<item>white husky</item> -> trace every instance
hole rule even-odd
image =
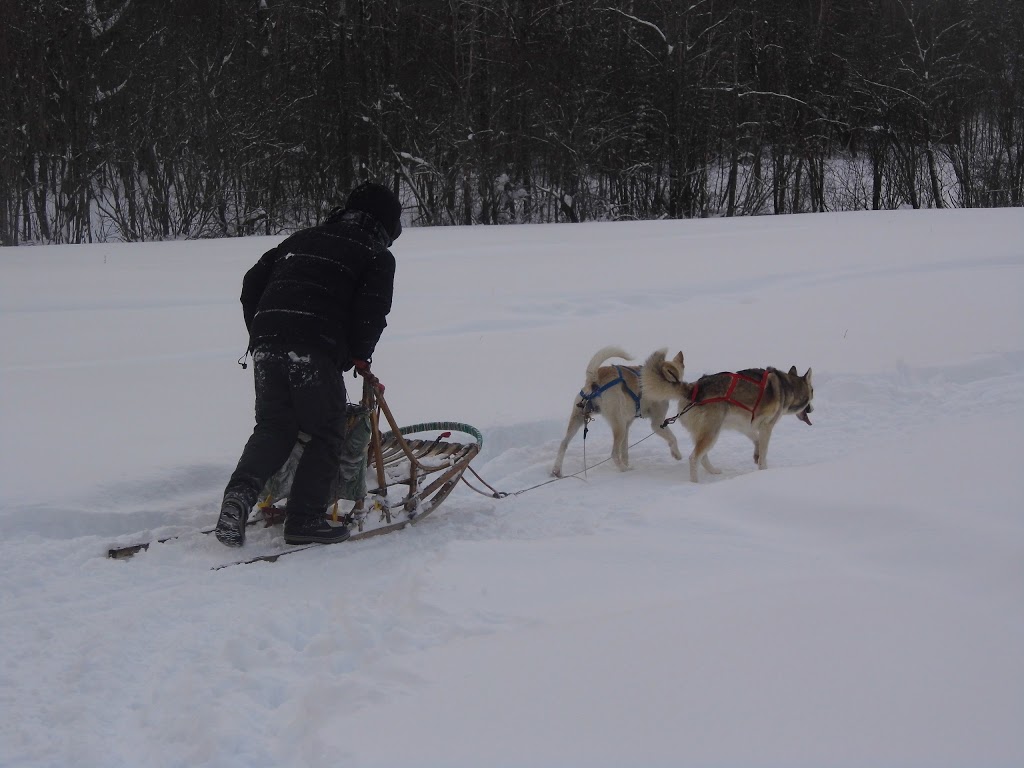
[[[661,350],[651,355],[643,366],[629,365],[602,365],[609,358],[633,359],[619,347],[609,346],[597,351],[588,363],[583,388],[575,398],[565,436],[559,448],[552,472],[556,477],[562,476],[562,465],[567,448],[573,438],[594,413],[600,413],[611,425],[613,436],[612,459],[621,470],[628,470],[628,433],[633,420],[640,417],[649,419],[653,431],[667,442],[674,458],[680,461],[681,455],[675,435],[662,425],[666,417],[670,401],[679,397],[679,385],[683,382],[684,366],[683,355],[680,351],[673,360],[665,360],[666,350]]]

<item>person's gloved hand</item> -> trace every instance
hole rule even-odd
[[[355,375],[362,375],[375,388],[382,393],[384,392],[384,385],[370,372],[370,361],[366,360],[353,358],[352,361]]]

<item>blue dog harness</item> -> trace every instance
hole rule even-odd
[[[589,393],[581,390],[579,394],[583,401],[577,405],[582,408],[586,414],[598,410],[593,401],[606,391],[620,384],[633,400],[635,404],[635,417],[639,418],[641,414],[641,400],[642,390],[638,368],[624,367],[637,381],[637,388],[639,392],[633,390],[626,381],[623,374],[624,368],[619,365],[613,365],[619,376],[599,388],[594,389]]]

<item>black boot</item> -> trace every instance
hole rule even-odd
[[[284,539],[286,543],[291,545],[316,543],[329,544],[345,541],[350,537],[350,530],[342,524],[332,524],[321,514],[308,515],[289,513],[284,526]]]
[[[244,492],[229,489],[225,492],[220,513],[215,531],[216,538],[224,545],[234,547],[240,547],[244,545],[248,515],[253,505],[249,495]]]

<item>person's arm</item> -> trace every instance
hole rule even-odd
[[[241,298],[244,319],[247,331],[251,331],[251,326],[261,297],[268,283],[281,246],[277,246],[264,254],[259,260],[244,276]]]
[[[386,250],[374,257],[355,296],[352,315],[352,326],[349,330],[349,350],[353,360],[370,360],[386,325],[386,318],[392,306],[395,265],[394,256]]]

